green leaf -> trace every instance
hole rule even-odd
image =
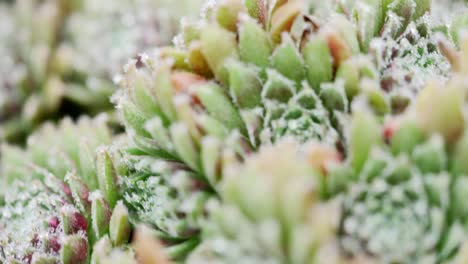
[[[221,175],[220,169],[221,157],[221,142],[217,138],[213,137],[205,137],[202,142],[201,157],[203,169],[206,176],[212,186],[216,186],[219,180]]]
[[[239,34],[239,50],[240,56],[243,61],[251,63],[262,68],[268,67],[269,62],[269,58],[272,52],[272,45],[267,34],[260,25],[251,19],[245,19],[241,24]]]
[[[174,146],[178,154],[183,161],[191,168],[196,171],[200,172],[200,161],[199,152],[189,133],[188,129],[185,124],[181,123],[177,123],[172,125],[170,129],[171,136],[173,140]]]
[[[110,219],[109,234],[114,246],[118,246],[127,243],[130,237],[131,233],[131,226],[129,221],[129,217],[127,208],[122,204],[124,203],[119,202],[114,209],[112,215]]]
[[[327,42],[323,39],[317,36],[311,38],[305,45],[302,51],[303,56],[306,68],[307,79],[312,88],[316,91],[320,91],[320,86],[322,83],[332,81],[333,75],[333,63],[332,58]]]
[[[302,81],[305,77],[305,73],[304,62],[300,53],[296,46],[294,45],[293,41],[289,35],[285,35],[282,40],[282,44],[275,49],[271,58],[271,66],[283,75],[288,78],[297,82]]]
[[[463,175],[468,175],[468,131],[465,131],[463,135],[457,143],[455,147],[454,152],[452,158],[451,171],[454,175],[458,176]]]
[[[227,83],[228,77],[228,73],[224,66],[224,64],[228,58],[238,59],[237,43],[235,34],[229,31],[224,29],[217,25],[210,24],[203,27],[201,34],[201,38],[202,52],[208,64],[214,73],[217,80],[223,83]]]
[[[351,136],[350,146],[351,164],[356,172],[360,172],[369,155],[372,148],[381,144],[382,143],[380,127],[378,122],[375,117],[371,114],[366,112],[355,112],[352,119]]]
[[[98,193],[94,193],[95,197],[92,198],[91,211],[92,229],[97,239],[102,237],[107,234],[109,230],[109,226],[111,215],[111,210],[106,200]]]
[[[85,215],[89,215],[91,205],[88,199],[89,195],[89,190],[87,185],[79,178],[71,172],[70,172],[66,175],[65,180],[68,185],[70,189],[76,206],[78,206],[81,212],[87,214]]]
[[[81,177],[84,181],[90,190],[94,190],[98,189],[98,181],[96,171],[96,158],[94,150],[90,145],[87,139],[82,139],[80,143],[79,160],[80,167]]]
[[[104,148],[100,148],[97,152],[97,163],[96,167],[97,169],[97,175],[100,189],[105,199],[109,204],[111,209],[114,207],[119,197],[117,182],[117,176],[111,157],[108,152],[108,150]]]
[[[245,135],[246,133],[246,129],[244,124],[236,108],[233,104],[225,94],[220,86],[214,83],[207,83],[198,87],[197,94],[201,101],[203,105],[211,115],[225,126],[230,130],[238,130]]]
[[[267,72],[267,81],[264,86],[262,93],[262,97],[267,99],[274,100],[285,103],[288,102],[291,97],[293,97],[296,91],[296,87],[294,82],[286,78],[279,73],[274,70],[269,69]]]
[[[158,102],[160,105],[162,111],[170,122],[176,120],[176,112],[175,108],[173,104],[174,92],[174,88],[172,84],[171,77],[171,71],[169,65],[161,65],[156,71],[154,75],[154,84],[152,88],[153,92],[156,97]],[[163,117],[160,118],[164,121]]]
[[[236,61],[231,61],[225,66],[228,70],[229,74],[229,88],[232,94],[234,100],[241,109],[249,108],[253,108],[259,106],[261,102],[262,83],[254,69],[248,66]]]
[[[411,121],[404,121],[399,127],[391,139],[391,149],[394,154],[398,154],[403,152],[409,154],[410,154],[417,145],[424,141],[425,137],[423,132],[418,126],[418,125]]]

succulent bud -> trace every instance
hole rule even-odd
[[[110,231],[109,234],[112,241],[115,246],[119,246],[128,242],[131,232],[131,225],[130,225],[128,212],[126,208],[123,204],[124,203],[118,202],[111,215],[109,227]]]

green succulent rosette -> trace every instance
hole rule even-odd
[[[408,103],[411,88],[404,92],[389,92],[390,88],[382,81],[385,69],[389,64],[396,65],[395,56],[380,58],[389,55],[387,51],[368,48],[372,43],[389,40],[409,46],[410,40],[417,42],[409,33],[420,34],[417,22],[430,8],[424,0],[414,5],[403,1],[387,2],[383,11],[376,7],[383,5],[376,3],[342,3],[330,5],[336,12],[320,12],[321,4],[303,1],[274,2],[248,1],[226,1],[206,6],[203,18],[197,22],[183,24],[182,33],[175,39],[176,47],[165,47],[150,56],[145,54],[126,65],[126,77],[122,81],[123,89],[114,98],[129,132],[137,145],[148,139],[153,141],[159,155],[182,159],[193,169],[200,170],[198,153],[203,140],[207,135],[223,139],[235,132],[252,148],[290,136],[301,142],[316,139],[335,145],[343,145],[341,115],[349,112],[351,99],[360,93],[370,101],[375,111],[382,114],[403,109]],[[417,64],[414,52],[407,51],[404,56],[413,62],[396,59],[400,65],[419,65],[435,75],[445,75],[430,68],[428,63]],[[421,45],[432,46],[432,52],[441,62],[433,65],[449,65],[430,38]],[[364,7],[373,12],[370,17],[358,16]],[[190,132],[190,138],[176,139],[183,130]],[[398,26],[393,20],[394,16],[407,22]],[[427,35],[432,36],[429,25],[421,25]],[[399,14],[397,7],[407,8],[409,13]],[[372,26],[374,34],[364,36],[364,32],[370,32],[366,27]],[[387,32],[384,37],[377,34],[382,30]],[[417,74],[423,83],[427,79]],[[218,45],[221,40],[225,45]]]
[[[199,21],[184,21],[181,32],[175,40],[175,47],[160,48],[154,53],[143,54],[126,65],[120,91],[113,97],[130,142],[128,166],[132,168],[125,186],[126,203],[136,221],[143,221],[161,232],[160,237],[170,245],[169,249],[200,239],[200,221],[206,217],[206,202],[224,196],[219,186],[224,177],[224,168],[234,162],[247,160],[250,154],[265,146],[290,138],[302,143],[317,140],[347,155],[349,144],[345,138],[346,116],[351,110],[351,102],[362,97],[377,115],[402,111],[429,75],[422,77],[417,89],[408,88],[404,95],[396,90],[410,85],[394,84],[394,91],[381,82],[388,65],[405,65],[429,54],[434,55],[433,64],[422,62],[416,67],[428,67],[428,72],[445,77],[448,63],[440,53],[432,37],[433,31],[424,18],[429,9],[428,2],[389,1],[383,5],[380,1],[323,3],[315,1],[232,1],[208,2]],[[388,42],[409,48],[410,43],[419,43],[423,46],[422,53],[407,52],[400,56],[390,56],[387,50],[377,50],[378,44]],[[329,198],[343,189],[347,183],[342,176],[336,176],[321,189],[321,194]],[[180,255],[173,255],[176,259],[185,257],[189,250]],[[160,164],[170,168],[160,171]],[[176,178],[182,178],[181,183],[174,183]],[[189,212],[184,206],[192,203]],[[430,69],[431,65],[442,69]],[[398,24],[395,19],[406,22]],[[400,7],[407,11],[402,13]]]
[[[361,172],[356,175],[357,183],[352,185],[344,199],[341,232],[341,244],[345,251],[354,254],[360,254],[364,252],[375,257],[385,263],[437,263],[455,248],[444,248],[453,246],[447,237],[452,232],[460,232],[456,225],[451,226],[449,215],[450,210],[451,176],[448,170],[448,158],[442,138],[437,136],[424,140],[420,131],[408,124],[408,128],[403,126],[396,132],[395,137],[409,137],[405,133],[416,133],[411,135],[415,137],[421,136],[420,141],[414,146],[408,146],[408,152],[399,150],[394,153],[387,150],[373,150],[363,165]]]
[[[50,123],[45,124],[28,138],[25,148],[7,144],[2,144],[2,167],[3,181],[7,184],[14,182],[16,180],[28,180],[30,176],[30,167],[34,165],[45,169],[52,173],[61,180],[64,180],[67,172],[74,171],[82,175],[86,175],[87,183],[94,189],[97,185],[95,178],[96,172],[94,163],[96,158],[94,152],[100,146],[111,142],[111,132],[107,125],[108,119],[106,115],[102,115],[92,119],[88,117],[83,117],[76,121],[76,123],[69,118],[64,119],[57,125]]]
[[[51,181],[46,184],[35,180],[26,184],[22,182],[11,188],[11,192],[5,196],[5,201],[0,210],[1,215],[0,226],[1,233],[0,240],[2,253],[0,259],[4,263],[58,263],[59,259],[63,263],[85,263],[88,252],[88,242],[85,234],[87,226],[84,218],[76,208],[69,204],[72,200],[67,200],[61,191],[62,186],[56,182]]]
[[[127,208],[119,201],[120,195],[118,178],[127,171],[122,165],[118,148],[100,146],[110,141],[110,132],[106,125],[106,118],[100,117],[95,119],[82,118],[74,124],[70,119],[63,120],[58,126],[47,124],[29,138],[28,143],[25,149],[4,145],[2,149],[2,203],[0,207],[0,262],[8,263],[90,263],[93,245],[100,239],[109,238],[115,248],[127,244],[131,230]]]
[[[173,162],[168,162],[147,157],[140,160],[135,164],[135,173],[123,180],[123,200],[129,209],[131,220],[136,223],[143,223],[153,228],[166,247],[166,252],[173,260],[183,260],[190,251],[197,246],[200,241],[200,231],[207,212],[205,204],[208,200],[213,198],[214,193],[210,190],[206,183],[201,180],[183,165]]]
[[[291,32],[293,21],[303,21],[302,9],[306,6],[301,2],[278,3],[277,18],[266,27],[255,14],[248,15],[250,6],[239,1],[226,1],[206,8],[205,17],[199,24],[186,23],[176,48],[162,48],[154,58],[144,55],[127,65],[125,77],[122,82],[123,89],[115,96],[115,101],[126,127],[127,132],[138,150],[149,155],[183,162],[192,170],[202,175],[207,174],[211,184],[216,182],[217,173],[212,155],[218,160],[220,145],[228,144],[239,147],[233,149],[240,155],[265,143],[273,142],[283,137],[292,136],[303,142],[313,139],[321,139],[333,145],[340,141],[339,134],[333,123],[334,112],[347,109],[348,104],[344,88],[333,85],[333,58],[325,36],[318,34],[306,39],[302,52]],[[223,46],[217,45],[217,41],[223,41]],[[323,63],[313,66],[322,59]],[[322,82],[324,87],[320,93]],[[237,25],[237,16],[240,20]]]
[[[137,8],[124,1],[112,5],[88,1],[50,1],[15,1],[18,22],[27,30],[17,37],[28,43],[27,48],[18,44],[17,59],[28,66],[20,82],[27,88],[38,88],[25,104],[20,126],[52,115],[67,101],[88,109],[93,114],[107,109],[112,77],[122,57],[135,57],[126,66],[114,102],[125,128],[127,138],[113,137],[103,117],[62,120],[57,126],[46,124],[28,139],[25,148],[2,145],[0,217],[0,263],[169,263],[168,259],[185,263],[440,263],[464,261],[468,212],[464,199],[467,188],[465,109],[468,41],[464,40],[465,17],[462,13],[448,26],[431,25],[430,0],[304,1],[225,0],[207,2],[199,21],[184,20],[174,46],[159,49],[150,55],[134,53],[158,41],[153,18],[148,12],[154,3],[149,0],[137,1]],[[136,15],[130,24],[110,18],[127,16],[128,12]],[[136,231],[132,246],[128,245],[133,225],[147,225]],[[31,32],[36,20],[42,21],[37,31]],[[163,242],[164,249],[153,240],[155,236]],[[104,37],[100,30],[113,32]]]
[[[326,176],[320,169],[327,164],[336,162],[331,156],[325,155],[326,146],[316,144],[304,149],[291,141],[285,141],[274,145],[262,147],[258,153],[253,154],[244,163],[231,165],[227,170],[225,180],[222,185],[222,203],[211,205],[210,219],[204,226],[203,241],[189,257],[186,263],[344,263],[348,263],[346,257],[341,254],[337,244],[339,205],[338,201],[322,199],[321,189]],[[323,162],[320,167],[316,162],[320,157]]]
[[[438,1],[398,0],[400,1],[342,1],[344,13],[353,14],[359,30],[359,37],[361,45],[370,55],[379,75],[379,87],[385,92],[387,104],[392,113],[399,113],[405,109],[429,80],[437,79],[445,82],[450,76],[451,65],[437,46],[443,38],[441,32],[447,33],[447,26],[437,21]],[[451,38],[449,33],[446,38]]]
[[[189,250],[179,251],[189,244],[191,250],[198,243],[200,236],[200,222],[205,217],[206,201],[216,197],[217,186],[224,166],[243,157],[248,152],[254,150],[263,142],[272,142],[291,134],[303,142],[311,138],[322,138],[333,145],[339,140],[338,134],[329,120],[329,114],[321,99],[307,81],[303,56],[289,34],[285,33],[285,42],[277,52],[279,67],[266,68],[270,56],[274,56],[274,45],[268,32],[255,18],[246,14],[242,28],[243,36],[237,41],[233,32],[214,19],[199,29],[194,29],[192,33],[198,36],[193,42],[195,49],[166,48],[159,50],[158,59],[153,59],[144,55],[126,65],[126,75],[122,83],[124,88],[115,97],[116,104],[126,127],[126,131],[133,145],[129,151],[132,170],[124,197],[130,210],[135,213],[135,218],[152,225],[161,233],[160,237],[171,245],[168,250],[181,255],[172,255],[176,258],[185,256]],[[258,45],[264,64],[263,69],[251,62],[257,54],[245,54],[246,58],[240,59],[238,49],[244,45]],[[219,5],[219,12],[237,12],[246,8],[241,2],[232,1]],[[294,54],[293,66],[301,71],[298,78],[292,69],[289,78],[279,72],[280,68],[288,71],[287,61],[280,58]],[[317,37],[318,48],[311,47],[311,53],[329,49],[327,43]],[[285,6],[295,10],[288,19],[294,20],[300,11],[296,2]],[[215,45],[218,39],[226,42],[224,46]],[[344,91],[336,96],[346,101]],[[331,56],[328,51],[328,62],[331,70]],[[159,172],[161,164],[169,167]],[[256,36],[261,36],[261,42],[254,40]],[[190,31],[191,23],[183,26]],[[236,32],[235,17],[232,26]],[[190,32],[185,32],[184,36],[188,37]]]
[[[344,194],[340,228],[340,246],[350,256],[363,254],[376,259],[382,263],[448,263],[464,257],[462,244],[466,239],[466,214],[464,197],[466,193],[466,165],[466,131],[465,127],[466,119],[464,108],[466,104],[466,69],[455,71],[451,80],[446,83],[435,82],[428,85],[422,90],[411,107],[402,116],[391,117],[383,126],[373,114],[362,110],[354,112],[351,131],[351,146],[347,172],[353,172],[347,176],[348,187]],[[460,51],[461,65],[465,65],[466,47]]]

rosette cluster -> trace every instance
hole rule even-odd
[[[130,236],[131,228],[128,218],[128,211],[119,200],[118,177],[126,171],[121,162],[119,151],[99,145],[109,143],[111,135],[104,118],[93,119],[82,118],[76,124],[67,118],[57,126],[47,125],[31,136],[25,149],[4,145],[2,149],[2,203],[0,207],[0,261],[6,263],[89,263],[93,250],[93,246],[98,240],[107,238],[117,247],[127,242]]]
[[[31,52],[45,55],[47,67],[32,63],[26,72],[26,81],[48,87],[35,103],[32,98],[24,107],[27,113],[36,113],[45,98],[57,106],[66,99],[85,107],[93,105],[92,113],[104,111],[110,89],[101,94],[93,85],[109,82],[123,55],[131,58],[120,77],[115,79],[121,87],[111,99],[123,128],[109,129],[109,121],[103,116],[64,119],[57,124],[45,124],[29,137],[24,148],[7,145],[2,146],[0,202],[0,263],[91,263],[95,264],[178,263],[200,264],[247,263],[295,264],[318,263],[345,264],[370,263],[465,263],[468,258],[468,207],[465,200],[468,189],[468,95],[468,45],[466,3],[451,1],[443,6],[455,13],[451,19],[441,17],[430,0],[233,0],[207,1],[198,19],[184,19],[173,44],[137,55],[133,52],[159,40],[153,32],[166,28],[152,19],[150,0],[137,0],[135,6],[121,0],[129,13],[105,2],[18,1],[16,5],[23,14],[34,14],[31,4],[55,15],[38,37],[45,37],[48,49],[40,50],[32,40]],[[160,23],[169,21],[165,13],[157,12]],[[94,27],[96,18],[102,27]],[[115,16],[124,19],[116,24]],[[94,41],[106,43],[94,46]]]

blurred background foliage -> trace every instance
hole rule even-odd
[[[35,127],[47,120],[58,120],[64,116],[78,117],[83,114],[94,115],[100,112],[113,111],[108,97],[114,92],[116,86],[114,82],[126,61],[142,52],[147,51],[157,46],[170,44],[179,27],[181,17],[196,17],[203,1],[199,0],[174,1],[170,0],[118,0],[106,1],[84,0],[2,0],[0,4],[1,25],[0,30],[0,105],[0,141],[22,143]]]

